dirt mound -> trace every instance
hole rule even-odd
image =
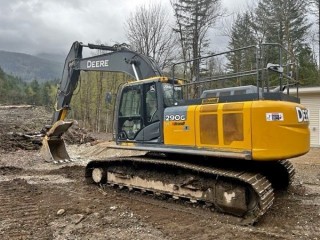
[[[4,150],[5,151],[14,151],[18,149],[31,150],[36,150],[40,149],[41,143],[41,136],[34,134],[30,135],[22,133],[12,132],[10,132],[4,135],[0,135],[0,149]]]
[[[28,150],[36,150],[40,149],[45,131],[42,130],[45,125],[50,125],[52,116],[52,112],[43,107],[27,105],[0,106],[0,152],[12,152],[19,149]],[[96,140],[88,134],[86,130],[75,125],[65,134],[64,138],[68,144],[80,144]]]
[[[0,106],[0,152],[14,151],[18,149],[32,150],[36,150],[40,148],[41,144],[41,135],[40,131],[44,125],[50,123],[50,114],[44,107],[40,107],[29,105],[15,105],[13,106]]]
[[[86,129],[82,128],[80,128],[77,124],[73,124],[69,129],[63,136],[63,140],[64,139],[66,143],[71,144],[81,144],[89,142],[95,141],[95,139]]]

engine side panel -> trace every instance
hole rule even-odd
[[[165,109],[164,120],[164,144],[169,145],[200,148],[224,151],[229,152],[246,152],[251,151],[251,102],[246,102],[242,103],[228,103],[201,105],[186,106],[180,107],[173,107]]]
[[[189,147],[195,150],[203,149],[211,151],[231,152],[233,153],[246,152],[251,154],[251,160],[266,161],[271,161],[292,158],[307,153],[310,147],[308,121],[308,111],[301,105],[296,103],[279,101],[265,100],[263,101],[254,101],[200,105],[172,107],[165,109],[164,120],[164,145],[170,147]]]
[[[196,125],[196,146],[203,148],[217,148],[229,151],[251,151],[251,102],[243,102],[241,103],[228,103],[209,105],[205,105],[197,106],[195,113]]]

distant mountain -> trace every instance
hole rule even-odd
[[[67,55],[61,54],[45,53],[39,53],[35,55],[34,56],[45,59],[59,63],[64,63],[66,56]]]
[[[48,54],[40,54],[41,57],[27,54],[12,52],[4,51],[0,50],[0,67],[7,73],[20,78],[24,81],[29,82],[35,79],[39,81],[39,82],[43,82],[56,79],[61,78],[63,68],[64,60],[61,60],[61,57],[57,58],[58,54],[54,59],[52,56],[52,61]]]

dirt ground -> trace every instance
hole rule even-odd
[[[296,169],[296,177],[288,192],[276,192],[276,200],[270,210],[253,226],[243,226],[237,223],[238,219],[212,211],[199,205],[169,199],[162,200],[153,196],[130,192],[109,187],[103,190],[97,186],[86,184],[84,180],[84,167],[91,158],[102,158],[107,155],[111,156],[123,154],[117,150],[105,150],[109,143],[105,142],[94,144],[89,143],[68,145],[68,151],[74,161],[73,163],[56,165],[44,162],[38,150],[26,150],[22,147],[16,147],[11,132],[18,131],[36,129],[48,121],[49,116],[40,109],[29,109],[9,110],[0,108],[0,239],[146,239],[320,239],[320,148],[314,148],[304,156],[291,160]],[[12,141],[8,148],[8,131]]]

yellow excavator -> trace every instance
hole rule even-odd
[[[122,85],[118,91],[114,113],[114,138],[115,144],[111,147],[126,150],[140,150],[148,153],[137,156],[118,157],[108,156],[103,160],[95,160],[88,163],[84,174],[89,183],[103,184],[150,192],[206,204],[212,206],[221,212],[241,217],[247,222],[254,223],[272,206],[274,199],[274,189],[287,188],[292,180],[294,169],[288,159],[302,155],[309,151],[309,114],[307,109],[299,103],[299,98],[289,94],[289,87],[281,82],[278,88],[272,89],[261,81],[262,71],[271,71],[279,73],[283,79],[283,65],[268,64],[266,68],[256,67],[250,74],[257,74],[257,85],[239,86],[202,90],[199,98],[186,99],[185,85],[191,84],[175,78],[164,77],[161,71],[152,59],[122,46],[109,46],[89,44],[85,45],[79,42],[74,42],[66,59],[62,79],[58,88],[56,110],[52,119],[53,125],[44,138],[41,152],[47,161],[61,162],[70,160],[63,140],[61,136],[72,125],[73,121],[65,121],[73,93],[79,80],[80,71],[106,71],[123,72],[132,76],[135,80]],[[104,54],[86,58],[82,58],[83,47],[110,51]],[[198,80],[195,84],[202,84]],[[287,93],[283,90],[287,86]]]

